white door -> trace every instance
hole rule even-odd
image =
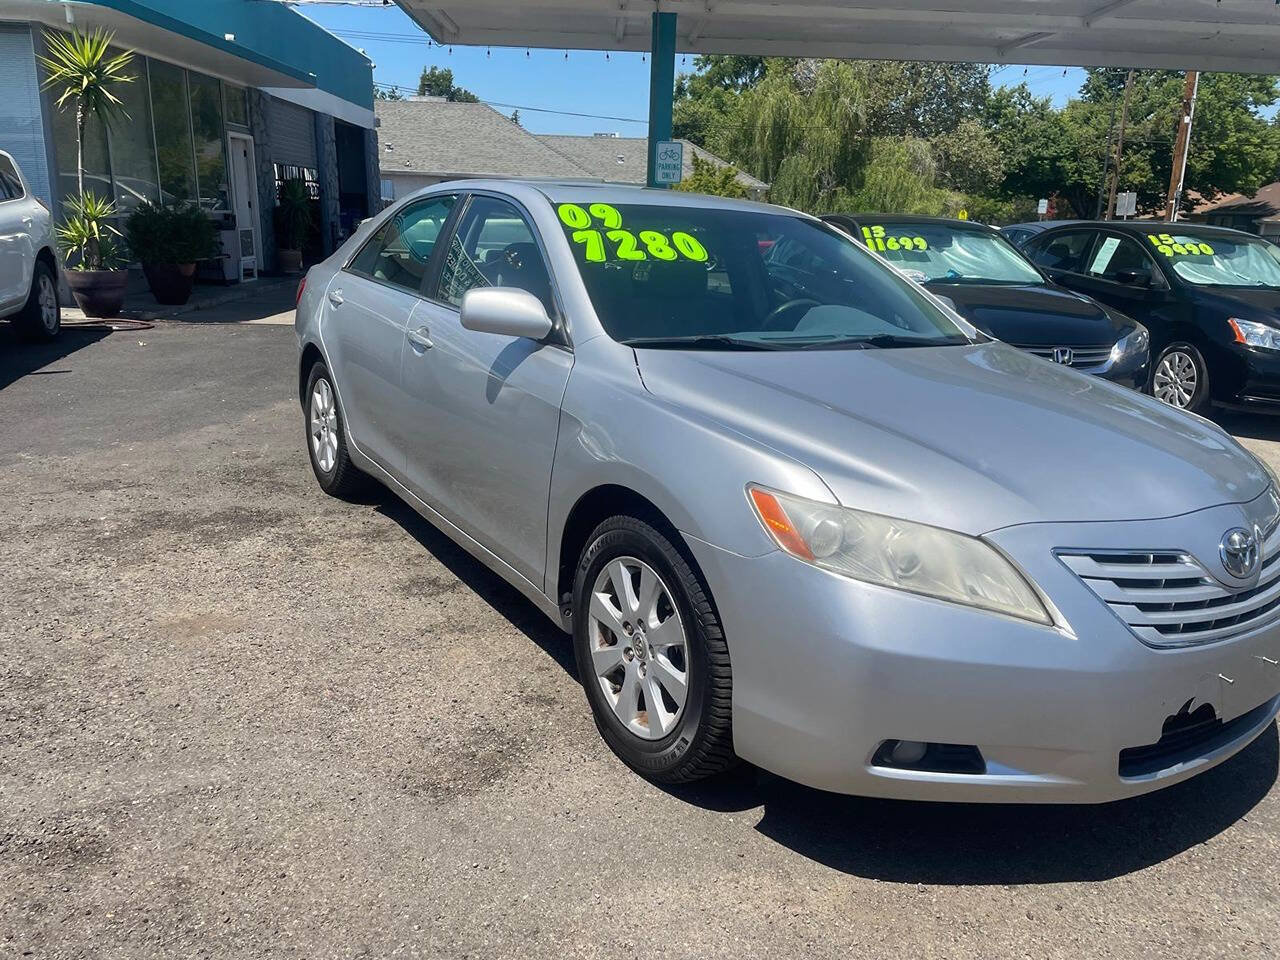
[[[237,230],[241,238],[247,235],[252,238],[250,243],[241,242],[235,251],[225,251],[231,254],[236,275],[239,276],[239,261],[244,258],[257,257],[257,183],[252,141],[249,137],[230,133],[231,170]]]

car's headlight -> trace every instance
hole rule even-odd
[[[1111,352],[1111,360],[1115,362],[1144,354],[1149,350],[1150,342],[1149,332],[1145,326],[1135,323],[1132,330],[1115,343]]]
[[[1018,617],[1043,624],[1051,624],[1052,618],[1028,582],[1001,553],[980,539],[942,529],[797,497],[752,485],[748,487],[749,498],[765,530],[784,551],[805,562],[854,579]]]
[[[1264,323],[1231,318],[1227,321],[1233,331],[1236,342],[1251,346],[1270,349],[1280,349],[1280,330]]]

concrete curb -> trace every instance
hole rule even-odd
[[[240,284],[224,293],[199,300],[193,300],[182,306],[163,309],[132,311],[123,311],[122,315],[146,321],[157,321],[178,320],[184,315],[214,308],[225,304],[247,299],[288,286],[295,286],[298,280],[289,278],[272,279]]]

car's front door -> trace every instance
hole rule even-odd
[[[435,248],[435,243],[457,200],[457,195],[435,195],[408,204],[389,219],[332,280],[326,293],[323,338],[340,396],[350,438],[360,450],[398,478],[403,478],[406,439],[402,434],[408,397],[402,390],[400,360],[412,316],[422,306],[422,289]]]
[[[481,193],[472,196],[440,260],[437,284],[408,329],[402,363],[402,382],[413,403],[414,428],[408,440],[407,472],[409,485],[417,494],[537,586],[543,585],[548,498],[561,406],[573,359],[559,324],[547,342],[471,331],[461,327],[459,311],[465,291],[478,286],[517,287],[537,295],[554,319],[558,311],[552,280],[535,231],[525,213],[507,198]]]

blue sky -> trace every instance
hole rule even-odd
[[[568,51],[567,60],[564,50],[456,47],[449,49],[427,44],[428,37],[397,7],[369,8],[304,4],[297,9],[356,47],[363,48],[375,63],[375,81],[415,89],[422,67],[436,65],[453,69],[455,83],[470,90],[505,113],[518,106],[523,126],[535,132],[579,134],[611,132],[642,137],[646,133],[648,102],[648,64],[639,54],[593,51]],[[1037,94],[1051,96],[1059,105],[1078,90],[1084,76],[1083,70],[1018,65],[998,69],[993,79],[997,85],[1015,85],[1025,79]],[[694,57],[677,58],[677,72],[691,72]]]

